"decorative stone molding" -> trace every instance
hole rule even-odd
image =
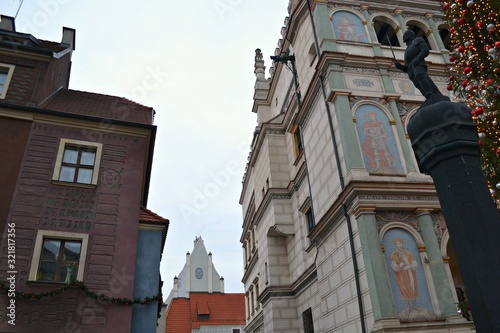
[[[418,222],[416,217],[413,213],[405,212],[406,211],[392,212],[385,211],[381,212],[377,212],[376,217],[377,227],[379,232],[383,226],[388,223],[393,222],[400,222],[406,224],[414,229],[419,232],[420,230]]]

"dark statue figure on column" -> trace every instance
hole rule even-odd
[[[394,63],[396,68],[403,71],[408,74],[409,78],[413,83],[414,85],[426,99],[433,95],[441,95],[441,93],[435,84],[431,79],[427,73],[427,66],[425,59],[429,54],[429,49],[424,39],[420,37],[416,37],[414,32],[408,29],[403,36],[403,41],[406,43],[407,47],[404,58],[405,61],[404,66],[395,60]]]
[[[406,72],[415,86],[427,99],[408,122],[407,129],[420,171],[432,176],[455,254],[469,303],[476,331],[482,333],[500,333],[500,285],[500,247],[497,242],[500,235],[500,217],[488,188],[487,182],[482,170],[480,158],[481,153],[476,126],[472,119],[471,110],[463,103],[451,102],[447,96],[442,95],[427,73],[427,65],[424,60],[430,52],[423,38],[415,37],[414,31],[406,31],[402,37],[407,46],[404,65],[394,61],[396,68]]]

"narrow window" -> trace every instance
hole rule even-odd
[[[260,307],[260,303],[258,302],[259,294],[259,281],[258,277],[253,281],[253,285],[255,288],[255,295],[256,309],[257,311]]]
[[[304,333],[314,333],[314,329],[312,313],[311,308],[308,309],[302,313],[302,319],[303,323]]]
[[[40,260],[39,268],[37,274],[37,281],[56,282],[70,283],[75,281],[77,277],[82,243],[76,240],[52,239],[44,239]]]
[[[6,95],[15,67],[14,65],[4,64],[0,64],[0,99],[4,99]]]
[[[0,94],[2,94],[7,79],[8,73],[8,71],[1,69],[0,70]]]
[[[306,218],[307,222],[308,231],[310,231],[314,228],[315,224],[313,213],[312,209],[310,207],[305,213]]]
[[[292,136],[292,139],[294,152],[295,158],[298,159],[301,155],[303,151],[303,147],[302,136],[300,131],[300,127],[297,125],[292,125],[290,129],[289,128],[289,132]]]
[[[302,138],[301,137],[300,129],[296,129],[298,130],[294,133],[295,144],[296,143],[297,154],[299,155],[303,150]]]

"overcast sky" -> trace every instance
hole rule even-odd
[[[253,131],[256,125],[256,115],[251,112],[254,82],[254,50],[259,47],[265,56],[267,77],[271,62],[269,57],[274,53],[287,12],[288,0],[202,0],[180,1],[150,0],[137,1],[127,0],[24,0],[16,20],[16,31],[31,34],[40,39],[60,42],[62,35],[62,27],[76,28],[76,49],[73,55],[70,89],[120,96],[156,109],[155,124],[158,128],[148,205],[149,209],[171,221],[161,264],[161,272],[164,282],[164,298],[171,291],[173,278],[183,269],[186,251],[192,251],[195,237],[202,236],[206,247],[213,255],[214,266],[225,279],[226,292],[243,292],[242,277],[243,273],[242,250],[239,240],[242,228],[242,209],[239,203],[243,175]],[[15,16],[21,0],[0,0],[0,14]]]

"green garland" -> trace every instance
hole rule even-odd
[[[162,301],[162,294],[161,292],[151,297],[146,297],[142,299],[138,298],[131,299],[123,298],[109,297],[103,294],[98,294],[89,290],[83,281],[75,281],[74,282],[67,284],[62,287],[52,290],[48,292],[42,292],[37,294],[29,292],[23,292],[17,291],[15,292],[16,298],[34,299],[39,300],[45,297],[50,297],[60,295],[70,287],[74,286],[82,291],[89,297],[93,299],[108,303],[113,303],[125,305],[137,304],[144,305],[148,304],[152,302]],[[0,281],[0,289],[6,293],[10,292],[9,291],[9,284]]]

